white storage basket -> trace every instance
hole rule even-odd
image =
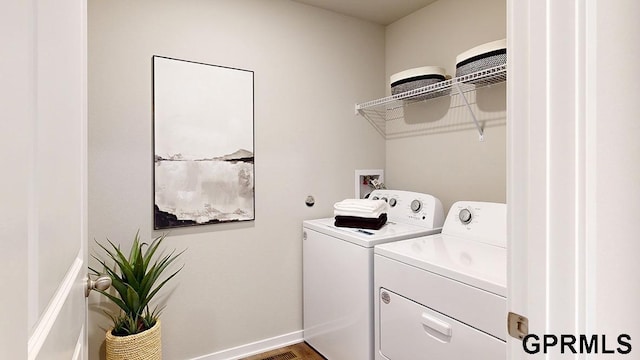
[[[506,64],[506,39],[502,39],[477,46],[460,54],[456,58],[456,77],[460,77],[483,70]]]
[[[424,67],[414,68],[394,74],[390,77],[391,95],[396,95],[440,82],[446,80],[446,71],[444,68],[435,66],[426,66]],[[426,94],[415,97],[412,97],[413,100],[422,100],[435,96],[433,95]]]

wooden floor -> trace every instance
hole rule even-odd
[[[325,360],[325,358],[320,355],[304,342],[300,343],[252,356],[241,359],[239,360]]]

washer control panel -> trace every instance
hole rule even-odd
[[[453,204],[448,213],[443,229],[442,233],[445,234],[464,237],[473,240],[491,244],[502,247],[506,247],[506,204],[498,203],[467,201],[460,201]]]
[[[393,222],[406,223],[431,228],[441,228],[444,223],[444,213],[442,205],[439,199],[431,195],[427,194],[407,191],[381,189],[383,190],[375,190],[371,192],[369,199],[376,200],[383,200],[389,204],[388,220]]]

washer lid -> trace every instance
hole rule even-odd
[[[473,241],[459,237],[441,234],[436,235],[421,237],[382,245],[375,247],[375,253],[416,267],[490,292],[506,298],[507,258],[506,248]]]
[[[372,247],[379,244],[383,244],[389,242],[440,233],[441,228],[432,229],[419,226],[388,221],[382,228],[378,230],[338,227],[334,226],[335,218],[324,218],[322,219],[308,220],[303,222],[303,227],[317,231],[355,244],[364,247]]]

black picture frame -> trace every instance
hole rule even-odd
[[[154,230],[170,228],[255,220],[254,103],[254,71],[154,55],[152,59],[154,183]]]

